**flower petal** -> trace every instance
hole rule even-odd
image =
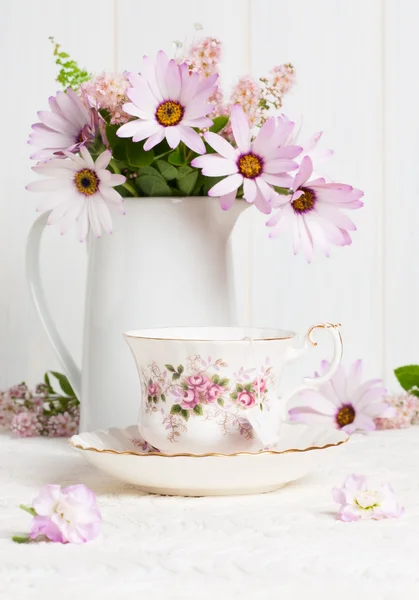
[[[223,196],[220,196],[220,205],[223,210],[229,210],[232,206],[236,198],[237,190],[233,190],[233,191]]]
[[[180,126],[171,126],[165,128],[165,136],[170,148],[174,149],[175,148],[179,145],[181,137],[181,133],[179,127]]]
[[[235,140],[240,152],[244,153],[250,151],[250,129],[248,121],[246,116],[243,110],[240,105],[233,105],[231,112],[231,122],[233,133]]]
[[[178,66],[175,60],[171,59],[168,63],[166,74],[166,85],[168,93],[168,98],[174,100],[178,100],[181,88],[181,80]]]
[[[252,203],[255,201],[258,191],[257,193],[257,187],[255,182],[253,179],[245,178],[244,179],[243,184],[244,198],[245,198],[247,202]]]
[[[243,176],[239,174],[234,174],[227,177],[218,183],[209,190],[208,195],[213,197],[218,196],[224,196],[238,189],[243,182]]]
[[[101,153],[98,157],[95,162],[95,169],[98,170],[102,169],[106,169],[112,157],[112,154],[110,150],[105,150],[105,151]]]
[[[41,516],[51,516],[53,513],[57,502],[60,496],[60,492],[61,488],[60,485],[48,484],[41,488],[37,497],[33,501],[32,505],[37,514]]]
[[[302,161],[299,170],[294,178],[293,189],[295,191],[305,184],[311,175],[313,171],[313,165],[311,159],[307,156],[305,156]]]
[[[156,68],[155,66],[156,74],[156,78],[159,89],[164,100],[169,99],[168,91],[166,83],[167,70],[169,59],[165,53],[161,50],[157,53],[156,62]]]
[[[191,162],[191,166],[198,168],[202,168],[202,172],[204,176],[214,177],[228,175],[235,173],[237,173],[238,169],[236,163],[223,157],[212,154],[207,154],[196,158]]]
[[[190,127],[183,125],[177,125],[180,131],[180,135],[181,139],[190,149],[199,154],[204,154],[206,150],[205,151],[205,146],[203,141],[199,134]]]
[[[208,132],[204,134],[204,138],[211,147],[222,156],[231,160],[237,160],[237,150],[233,148],[231,144],[221,136],[212,132]]]

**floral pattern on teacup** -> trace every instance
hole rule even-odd
[[[255,368],[246,369],[242,367],[229,378],[222,375],[228,364],[222,359],[213,360],[209,356],[207,360],[198,355],[186,357],[184,363],[176,367],[169,363],[162,368],[155,362],[141,370],[142,388],[146,398],[145,409],[146,413],[160,412],[162,416],[162,425],[167,431],[167,439],[175,443],[187,430],[187,423],[190,418],[202,418],[206,420],[215,420],[224,435],[240,433],[248,440],[254,437],[253,430],[242,411],[258,405],[261,411],[269,410],[268,389],[275,390],[273,370],[267,357],[258,374]]]

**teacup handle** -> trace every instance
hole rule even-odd
[[[319,345],[312,338],[313,332],[317,329],[326,329],[332,337],[334,345],[333,357],[328,370],[325,374],[319,377],[308,377],[303,379],[303,385],[298,386],[285,396],[280,398],[281,405],[281,409],[278,415],[279,423],[277,419],[272,419],[269,414],[261,413],[257,406],[246,410],[245,415],[257,434],[264,446],[268,446],[277,442],[281,423],[288,419],[288,403],[293,396],[298,393],[307,390],[316,390],[333,377],[341,361],[343,350],[342,340],[339,329],[340,324],[327,323],[314,324],[308,331],[302,345],[298,348],[292,348],[289,352],[285,362],[291,362],[301,356],[310,348]]]
[[[332,378],[336,372],[342,359],[343,351],[343,346],[341,334],[339,329],[341,325],[327,322],[314,325],[308,330],[302,347],[295,349],[291,349],[286,362],[291,362],[306,352],[310,348],[319,345],[312,337],[313,333],[316,329],[326,329],[333,339],[333,356],[328,370],[324,375],[316,377],[307,377],[303,379],[303,384],[298,386],[286,395],[281,398],[283,408],[282,421],[286,420],[288,413],[288,404],[293,396],[303,391],[310,390],[317,390]]]

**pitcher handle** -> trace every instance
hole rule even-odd
[[[58,332],[54,322],[48,309],[41,280],[40,271],[40,244],[42,235],[48,220],[49,213],[44,213],[34,222],[28,236],[26,252],[26,272],[31,296],[40,319],[47,334],[48,338],[54,349],[79,400],[81,396],[81,371],[76,365],[72,357],[63,342]]]
[[[307,377],[303,379],[303,384],[298,386],[285,396],[281,398],[283,410],[282,417],[282,421],[286,420],[288,416],[288,404],[292,397],[298,393],[308,390],[318,390],[321,386],[327,382],[333,377],[337,370],[341,361],[343,353],[343,346],[341,334],[339,329],[341,325],[327,322],[314,325],[308,330],[302,347],[298,349],[292,349],[290,354],[287,359],[287,363],[298,357],[311,347],[315,347],[319,344],[311,338],[313,333],[316,329],[326,329],[332,337],[333,343],[333,356],[328,369],[324,375],[316,377]]]

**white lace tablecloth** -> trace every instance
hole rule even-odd
[[[419,427],[406,430],[379,432],[367,436],[357,435],[338,453],[329,468],[274,493],[252,496],[208,498],[161,497],[142,494],[132,486],[114,481],[93,468],[63,440],[43,439],[16,439],[0,435],[0,599],[5,600],[41,598],[48,599],[192,599],[317,599],[366,598],[370,600],[419,599]],[[13,534],[27,531],[31,517],[17,508],[18,503],[30,503],[40,486],[47,483],[70,484],[84,482],[96,492],[104,519],[100,539],[82,546],[45,543],[25,545],[14,544],[10,539]],[[365,474],[374,482],[391,482],[407,512],[401,519],[378,522],[368,521],[347,524],[336,521],[330,490],[352,472]]]

